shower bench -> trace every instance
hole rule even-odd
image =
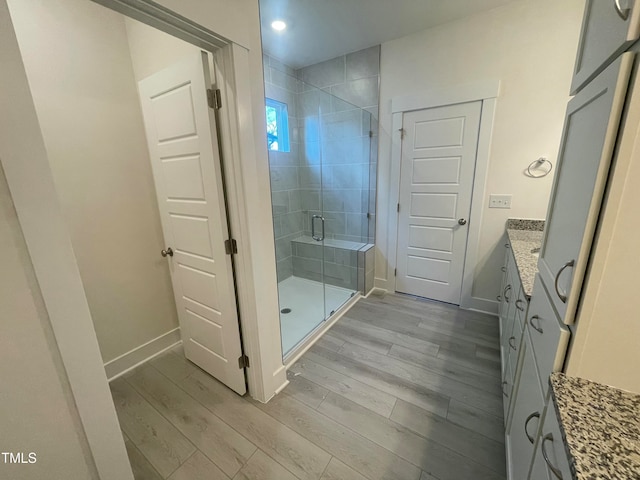
[[[327,283],[327,284],[367,293],[373,288],[374,244],[327,238],[322,242],[314,240],[311,236],[303,235],[291,241],[292,247],[293,272],[294,276]]]

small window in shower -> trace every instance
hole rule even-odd
[[[289,141],[288,115],[287,104],[268,98],[266,100],[266,123],[268,146],[269,150],[285,152],[290,152]]]

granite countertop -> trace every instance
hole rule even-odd
[[[527,300],[530,300],[532,294],[535,275],[538,271],[537,266],[538,256],[533,254],[532,250],[540,248],[542,241],[544,224],[544,220],[509,219],[507,223],[507,236],[512,249],[523,290]]]
[[[553,373],[550,377],[551,393],[571,470],[574,480],[598,479],[602,480],[627,479],[640,479],[640,395],[621,390],[583,379],[567,376],[561,373]]]

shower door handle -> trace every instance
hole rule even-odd
[[[320,215],[312,215],[311,222],[311,233],[313,240],[318,241],[322,241],[324,238],[324,222],[325,218]],[[315,220],[319,218],[322,222],[322,234],[320,235],[316,235],[315,232]]]

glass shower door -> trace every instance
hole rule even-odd
[[[319,128],[319,102],[324,95],[315,93],[310,87],[300,89],[300,83],[295,76],[281,70],[281,65],[271,66],[268,61],[265,65],[265,83],[267,135],[277,267],[281,336],[283,356],[289,355],[326,319],[325,311],[323,271],[323,248],[321,219],[313,216],[321,216],[321,179],[318,132]]]
[[[332,315],[359,290],[364,291],[363,247],[368,243],[370,196],[370,166],[372,115],[366,111],[266,64],[265,84],[267,129],[276,250],[282,345],[284,358],[289,356]]]
[[[324,221],[324,251],[323,266],[325,289],[325,313],[327,319],[333,314],[362,288],[360,284],[364,277],[364,269],[361,256],[368,234],[369,177],[371,132],[371,113],[335,97],[331,97],[331,107],[328,111],[320,110],[320,152],[322,179],[321,202]]]

